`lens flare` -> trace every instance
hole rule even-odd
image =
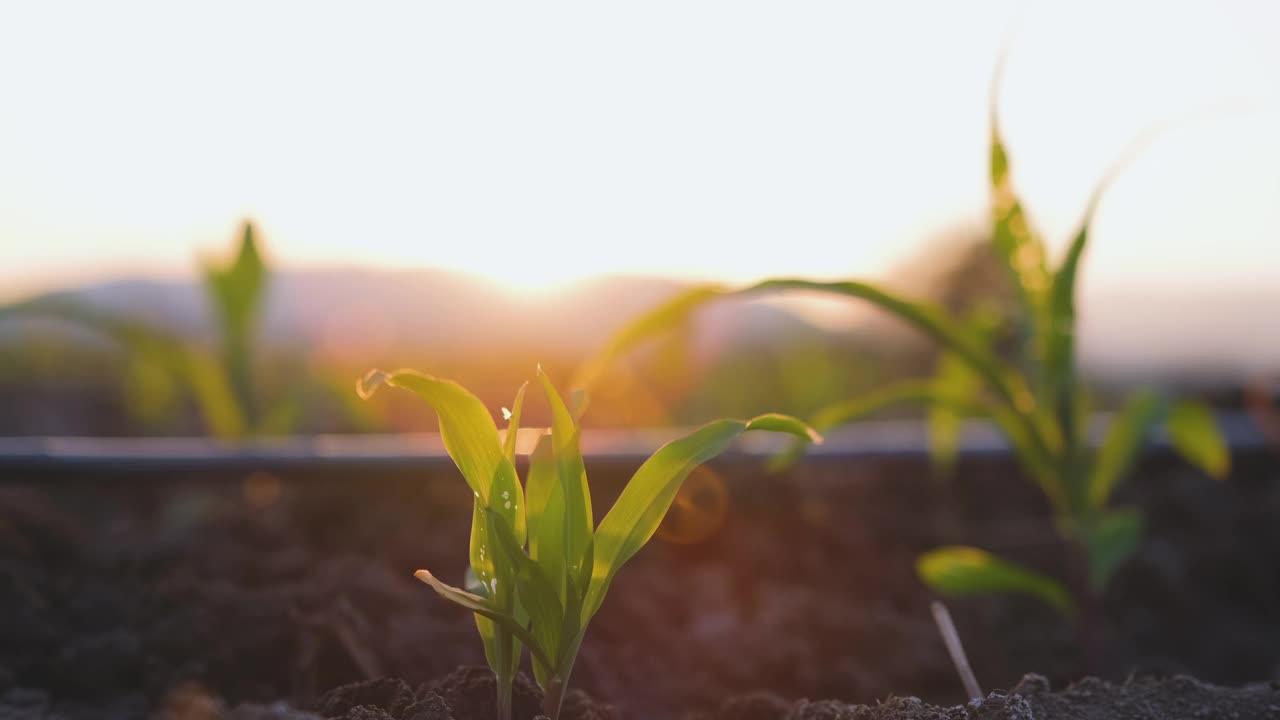
[[[729,502],[729,492],[726,484],[720,476],[704,465],[694,470],[685,482],[656,533],[658,537],[667,542],[686,545],[699,543],[707,539],[722,527],[728,514]]]

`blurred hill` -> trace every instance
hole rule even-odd
[[[261,332],[264,393],[281,395],[303,372],[329,388],[322,399],[304,402],[294,432],[324,432],[423,428],[424,414],[418,406],[389,397],[376,399],[377,414],[353,423],[352,414],[372,412],[350,392],[355,378],[370,368],[416,367],[461,381],[494,408],[509,403],[515,388],[541,364],[562,386],[575,366],[623,323],[688,286],[675,280],[624,276],[604,277],[539,291],[506,288],[485,278],[442,270],[396,271],[328,269],[275,271],[271,277]],[[865,306],[848,303],[811,304],[791,298],[783,302],[724,302],[699,313],[679,332],[621,363],[610,383],[598,389],[588,423],[599,426],[640,426],[777,410],[803,415],[891,379],[928,374],[935,350],[913,332]],[[1082,301],[1081,350],[1087,371],[1105,389],[1144,384],[1181,385],[1231,402],[1238,389],[1257,379],[1280,375],[1280,341],[1272,315],[1280,305],[1280,289],[1243,285],[1228,292],[1119,289],[1086,294]],[[0,321],[0,394],[12,401],[0,413],[0,434],[199,434],[203,429],[189,410],[155,410],[149,425],[135,422],[140,413],[129,384],[152,382],[120,349],[64,324]],[[141,320],[207,347],[216,343],[216,327],[204,289],[198,281],[121,280],[50,294],[80,301],[103,313]],[[980,236],[957,235],[892,273],[886,284],[962,312],[979,299],[999,305],[1009,289]]]
[[[482,277],[444,270],[382,271],[362,269],[330,269],[309,271],[278,271],[271,279],[261,333],[265,347],[318,350],[345,359],[367,359],[399,351],[417,353],[433,351],[498,351],[504,348],[541,346],[558,355],[583,355],[595,349],[622,323],[689,287],[688,283],[658,278],[611,276],[581,281],[555,290],[527,291],[509,289]],[[88,286],[55,294],[80,301],[101,312],[134,318],[199,342],[211,341],[214,331],[203,287],[194,282],[129,279]],[[761,303],[732,303],[712,307],[695,319],[698,354],[712,353],[739,342],[786,341],[792,333],[805,332],[811,326],[792,313]]]
[[[293,431],[339,432],[356,430],[339,404],[354,399],[354,380],[371,368],[413,367],[460,381],[494,408],[510,403],[515,390],[541,364],[562,387],[573,368],[623,323],[686,288],[680,281],[634,277],[605,277],[541,291],[512,290],[480,277],[440,270],[381,272],[356,268],[309,271],[276,271],[270,279],[259,335],[262,393],[279,398],[305,374],[331,388],[323,404],[301,412]],[[620,363],[616,377],[596,392],[591,421],[596,425],[626,426],[699,421],[710,415],[787,404],[782,357],[843,344],[792,313],[767,303],[720,303],[695,317],[683,330]],[[0,408],[0,434],[187,434],[203,432],[190,409],[161,413],[146,428],[137,426],[136,364],[125,349],[80,327],[37,317],[0,322],[0,393],[31,409],[14,415]],[[41,296],[32,301],[68,301],[90,307],[97,313],[141,322],[208,349],[217,345],[217,326],[202,285],[194,281],[120,280]],[[381,418],[361,424],[364,429],[422,428],[425,412],[393,394],[384,394],[370,404],[381,409]],[[825,404],[830,385],[813,377],[817,395],[805,407]],[[151,380],[144,366],[141,381]]]
[[[517,346],[541,346],[558,354],[580,355],[597,347],[621,323],[688,287],[688,283],[660,278],[613,276],[577,282],[555,290],[529,292],[505,288],[483,277],[443,270],[397,271],[331,269],[310,271],[279,271],[272,281],[263,325],[267,346],[310,348],[343,359],[357,360],[402,351],[417,353],[442,349],[495,350]],[[1280,371],[1280,326],[1274,318],[1280,307],[1280,288],[1246,283],[1229,288],[1102,288],[1081,298],[1081,346],[1085,365],[1097,376],[1123,378],[1138,374],[1170,379],[1229,382],[1233,377]],[[64,292],[101,310],[139,318],[196,340],[207,340],[213,331],[202,287],[193,281],[120,280]],[[903,265],[885,283],[915,296],[929,297],[957,312],[979,297],[1000,298],[1008,288],[1002,277],[992,272],[985,247],[959,242],[931,249],[928,262]],[[783,308],[759,302],[714,305],[695,319],[694,343],[703,358],[735,345],[786,342],[789,336],[813,330],[803,303],[787,302]],[[895,344],[915,345],[914,334],[874,311],[850,305],[843,324],[870,338],[889,338]]]

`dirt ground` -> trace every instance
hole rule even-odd
[[[1040,499],[1004,459],[966,459],[952,479],[936,478],[922,463],[906,459],[809,459],[785,476],[765,476],[754,461],[732,458],[713,467],[729,498],[724,516],[704,524],[683,516],[621,572],[588,634],[571,684],[583,692],[566,705],[568,718],[947,718],[1278,717],[1280,666],[1280,461],[1261,453],[1237,458],[1233,478],[1218,484],[1167,457],[1148,458],[1120,496],[1147,512],[1148,530],[1138,555],[1122,568],[1105,597],[1102,660],[1085,666],[1067,624],[1031,598],[982,598],[949,603],[983,687],[1016,689],[967,706],[929,614],[930,595],[912,574],[914,555],[942,543],[973,543],[1053,573],[1063,560]],[[471,619],[410,577],[421,566],[447,578],[460,578],[465,564],[470,494],[451,468],[440,465],[413,472],[299,470],[226,474],[176,471],[154,478],[100,468],[78,474],[8,473],[0,490],[0,718],[254,717],[447,718],[488,718],[492,691],[484,671],[457,669],[484,663]],[[589,465],[599,518],[630,469],[615,462]],[[526,715],[536,711],[536,687],[524,686]],[[1086,675],[1103,677],[1057,692],[1045,691]],[[380,695],[357,705],[342,699],[356,691]],[[1042,673],[1048,680],[1020,680],[1025,672]]]

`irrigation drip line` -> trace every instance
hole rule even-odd
[[[17,471],[64,473],[150,474],[176,470],[217,473],[231,473],[255,470],[333,471],[337,470],[402,471],[425,470],[453,466],[437,433],[386,435],[323,435],[257,439],[231,443],[203,438],[0,437],[0,483],[24,480]],[[924,423],[916,420],[860,422],[828,433],[823,444],[809,448],[806,457],[820,462],[890,459],[929,462],[928,437]],[[582,449],[589,464],[625,466],[641,463],[661,444],[682,434],[681,428],[655,430],[585,430]],[[962,429],[958,451],[960,458],[1011,458],[1007,442],[984,421],[968,421]],[[1268,449],[1266,438],[1244,413],[1219,414],[1218,421],[1234,453]],[[744,437],[737,449],[725,455],[726,461],[760,461],[784,449],[787,439],[762,435]],[[1173,452],[1167,436],[1153,435],[1148,452],[1159,455]],[[1105,427],[1106,417],[1095,417],[1095,440]]]

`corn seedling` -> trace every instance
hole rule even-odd
[[[538,379],[552,409],[551,433],[542,435],[530,458],[525,485],[520,485],[514,459],[526,387],[521,387],[510,410],[504,412],[509,424],[503,439],[493,418],[479,399],[458,384],[411,371],[373,372],[362,380],[357,390],[365,398],[382,385],[404,388],[427,402],[438,416],[442,441],[474,495],[467,589],[449,586],[424,569],[414,575],[444,597],[474,613],[489,665],[497,679],[499,720],[510,719],[512,686],[524,646],[529,649],[536,680],[544,692],[544,713],[555,720],[588,624],[601,605],[617,571],[652,538],[687,476],[698,466],[724,452],[740,434],[753,429],[780,432],[816,441],[821,438],[804,423],[783,415],[765,415],[746,421],[721,418],[659,448],[637,471],[598,526],[593,525],[590,492],[579,443],[578,421],[546,376],[539,371]]]
[[[217,333],[215,350],[154,324],[97,309],[71,296],[60,294],[42,297],[0,308],[0,318],[49,318],[66,322],[106,337],[127,351],[126,392],[132,406],[153,408],[176,387],[189,395],[209,435],[226,440],[287,432],[296,424],[303,384],[297,383],[267,403],[261,402],[263,384],[255,372],[256,344],[271,273],[261,254],[254,226],[246,221],[242,227],[233,257],[223,262],[206,261],[202,268],[202,285],[210,304]],[[345,401],[350,390],[324,378],[312,378],[315,387]],[[346,410],[357,418],[354,405]]]
[[[918,573],[929,586],[946,595],[1004,592],[1034,594],[1080,625],[1085,652],[1090,652],[1090,609],[1114,572],[1137,547],[1142,519],[1136,510],[1111,506],[1113,491],[1132,466],[1150,432],[1163,422],[1176,451],[1214,477],[1222,478],[1229,469],[1229,456],[1209,409],[1191,402],[1170,402],[1151,390],[1137,393],[1114,416],[1098,448],[1089,439],[1090,397],[1075,364],[1076,282],[1093,216],[1109,180],[1123,164],[1117,166],[1094,192],[1081,227],[1056,267],[1050,262],[1042,238],[1032,229],[1012,186],[1008,159],[992,102],[989,177],[992,202],[991,247],[1017,288],[1016,357],[1007,361],[995,350],[995,335],[981,319],[960,318],[938,305],[910,300],[867,282],[818,282],[801,279],[772,279],[741,289],[716,286],[696,287],[628,324],[579,370],[574,386],[589,389],[617,357],[714,300],[787,291],[814,292],[871,303],[931,338],[942,352],[933,378],[892,383],[864,396],[831,405],[811,418],[819,432],[859,419],[894,403],[919,402],[928,406],[931,450],[936,463],[949,464],[954,455],[960,417],[982,417],[994,422],[1008,440],[1023,470],[1041,489],[1051,504],[1058,533],[1077,550],[1078,561],[1065,582],[1020,566],[973,547],[944,547],[925,554],[918,561]],[[794,452],[775,459],[780,467],[796,456]]]

